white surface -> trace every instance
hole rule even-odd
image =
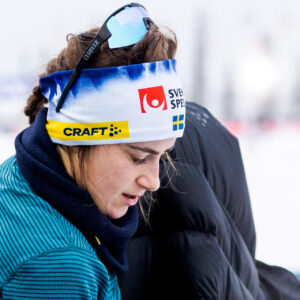
[[[300,272],[300,239],[299,239],[300,227],[300,132],[292,128],[281,128],[275,132],[267,134],[254,136],[245,136],[240,138],[240,142],[252,204],[257,236],[257,250],[256,254],[257,258],[269,264],[273,264],[281,266],[296,272]]]

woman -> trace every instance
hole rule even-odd
[[[119,9],[108,18],[102,27],[77,35],[69,36],[67,48],[48,64],[45,72],[29,98],[25,111],[31,125],[17,136],[15,143],[17,153],[0,166],[0,236],[0,299],[120,299],[116,271],[122,272],[128,269],[125,247],[136,230],[138,220],[137,201],[147,191],[156,191],[159,186],[159,161],[174,146],[175,140],[183,135],[185,112],[185,105],[170,105],[175,99],[171,91],[175,90],[184,103],[180,81],[177,76],[174,57],[177,45],[175,37],[165,37],[151,20],[143,7],[138,4],[130,4]]]

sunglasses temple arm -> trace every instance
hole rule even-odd
[[[57,105],[56,110],[57,114],[59,112],[70,89],[80,74],[81,71],[88,63],[95,54],[102,44],[110,38],[111,34],[105,25],[104,25],[99,31],[89,46],[80,60],[78,64],[75,68],[70,78],[65,87]]]
[[[80,70],[79,72],[75,69],[71,76],[71,77],[67,83],[67,84],[64,89],[62,94],[57,105],[56,110],[57,114],[59,112],[62,106],[68,92],[71,87],[74,83],[75,81],[78,77],[80,73]]]

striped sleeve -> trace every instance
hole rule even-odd
[[[93,256],[83,249],[73,247],[66,249],[55,249],[43,254],[27,260],[23,263],[9,279],[3,287],[2,292],[3,299],[8,299],[12,300],[17,299],[120,299],[120,293],[116,274],[110,277],[104,265],[95,260]]]

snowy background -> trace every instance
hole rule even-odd
[[[231,130],[239,138],[252,202],[257,235],[257,258],[267,263],[282,266],[296,273],[300,273],[300,172],[300,21],[299,14],[300,2],[296,0],[281,1],[277,0],[230,0],[224,1],[196,0],[177,1],[141,0],[148,10],[153,20],[160,25],[168,26],[176,32],[179,42],[179,46],[177,58],[186,96],[188,100],[197,102],[205,106]],[[21,1],[11,0],[0,2],[0,34],[1,38],[0,59],[0,163],[14,152],[13,140],[17,133],[26,126],[26,120],[22,113],[27,98],[37,81],[37,77],[49,60],[57,55],[66,44],[65,38],[68,33],[77,33],[101,24],[109,14],[127,1],[116,0],[108,2],[89,0],[82,1],[56,0],[45,2],[34,0]]]

